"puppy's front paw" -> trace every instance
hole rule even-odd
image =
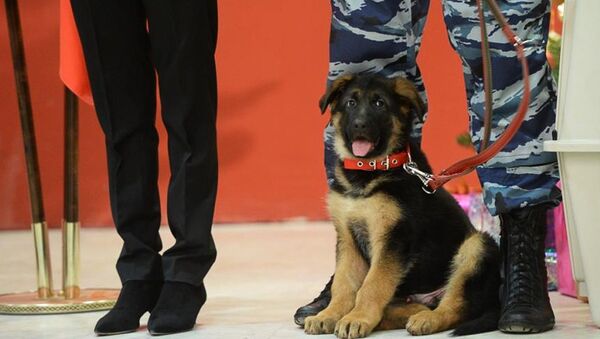
[[[439,332],[444,330],[443,323],[443,319],[441,315],[433,311],[423,311],[414,315],[409,318],[406,327],[407,331],[412,335],[426,335]]]
[[[363,338],[369,335],[377,324],[373,324],[364,317],[356,316],[349,314],[338,321],[335,327],[335,333],[338,338],[345,339]]]
[[[320,334],[333,334],[334,330],[337,320],[331,317],[323,316],[319,315],[314,316],[306,317],[304,324],[304,329],[305,333],[313,335]]]

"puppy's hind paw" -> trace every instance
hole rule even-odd
[[[445,330],[443,324],[443,320],[440,314],[436,313],[433,311],[422,311],[410,317],[406,325],[407,331],[412,335],[426,335],[436,333]]]

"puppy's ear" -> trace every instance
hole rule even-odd
[[[319,106],[322,114],[326,111],[327,107],[336,100],[343,91],[348,83],[355,77],[351,75],[346,75],[336,79],[327,89],[325,93],[321,98],[319,102]]]
[[[420,121],[423,121],[424,115],[426,111],[425,105],[420,96],[418,91],[414,85],[410,81],[403,78],[395,78],[394,89],[397,94],[410,105]]]

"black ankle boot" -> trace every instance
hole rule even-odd
[[[161,281],[142,281],[132,280],[124,283],[116,303],[114,307],[103,317],[98,321],[94,330],[97,335],[101,336],[127,333],[136,331],[139,327],[139,320],[144,313],[153,309],[160,294],[163,282]]]
[[[188,331],[193,329],[195,325],[197,316],[202,306],[206,300],[206,292],[204,285],[198,286],[180,282],[173,282],[167,281],[164,285],[155,307],[151,313],[148,323],[148,330],[151,335],[162,335]]]
[[[299,326],[304,326],[304,322],[305,318],[315,315],[328,306],[330,302],[331,298],[331,287],[333,279],[332,275],[330,279],[324,288],[316,298],[312,302],[297,309],[296,313],[294,315],[294,319],[295,323]]]
[[[500,215],[501,223],[501,248],[503,261],[502,266],[502,272],[503,284],[501,290],[502,313],[499,322],[499,331],[510,333],[534,333],[548,331],[554,327],[555,319],[550,303],[547,290],[547,275],[545,263],[546,213],[548,206],[535,206],[516,210]]]

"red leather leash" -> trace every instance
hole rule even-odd
[[[483,147],[480,153],[475,156],[462,160],[450,166],[438,174],[430,174],[419,170],[416,164],[410,160],[404,165],[404,169],[410,174],[417,176],[422,182],[424,186],[423,190],[428,193],[433,193],[440,187],[452,179],[468,174],[478,166],[488,161],[501,151],[508,143],[516,133],[523,121],[529,106],[530,96],[529,69],[525,55],[523,42],[514,32],[509,26],[496,3],[495,0],[485,0],[499,23],[505,36],[514,46],[519,60],[522,66],[523,81],[524,85],[523,94],[517,113],[502,135],[489,147]],[[490,75],[485,69],[492,69],[488,59],[483,54],[484,79],[484,83]],[[482,39],[482,49],[483,53],[489,53],[489,46],[487,46],[485,39]],[[480,15],[480,29],[485,33],[485,22]],[[481,0],[476,0],[480,9],[482,5]],[[487,119],[489,125],[491,119]],[[491,100],[488,97],[486,101]]]

